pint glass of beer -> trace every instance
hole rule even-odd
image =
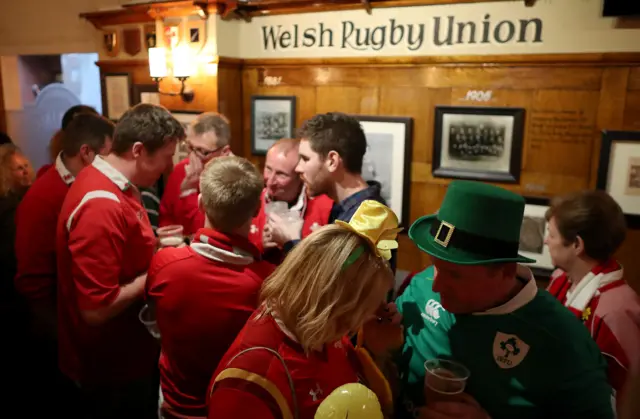
[[[461,393],[465,390],[467,380],[470,374],[469,370],[463,365],[454,361],[442,359],[432,359],[426,361],[424,365],[425,369],[425,383],[424,387],[425,395],[425,399],[427,404],[436,400],[441,400],[455,395]]]

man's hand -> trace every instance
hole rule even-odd
[[[262,234],[262,241],[263,247],[266,251],[266,249],[275,248],[279,247],[278,244],[272,241],[272,230],[270,225],[269,224],[265,224]]]
[[[465,393],[455,395],[447,396],[441,400],[429,402],[427,407],[420,409],[419,419],[491,419],[489,415],[482,408],[474,398]]]
[[[272,212],[269,216],[268,224],[271,242],[275,243],[280,246],[281,246],[290,241],[301,239],[301,224],[297,223],[291,223],[287,220],[279,215]]]
[[[182,183],[180,188],[181,192],[185,192],[194,189],[198,189],[199,182],[200,176],[202,172],[204,166],[201,160],[193,152],[189,154],[189,163],[185,167],[186,175]]]
[[[390,352],[401,348],[404,342],[404,335],[402,323],[402,316],[398,311],[395,303],[383,303],[375,314],[375,318],[365,323],[362,330],[364,347],[373,355],[377,357],[387,356]]]

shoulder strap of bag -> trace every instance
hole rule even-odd
[[[264,389],[271,395],[278,405],[284,419],[299,419],[299,412],[293,379],[282,356],[276,351],[267,347],[258,346],[245,349],[233,356],[224,369],[216,378],[210,392],[209,397],[213,391],[216,383],[227,378],[237,378],[254,383]],[[293,415],[286,399],[282,394],[278,387],[270,380],[258,374],[243,369],[235,368],[229,368],[229,366],[235,359],[244,354],[254,350],[266,350],[275,356],[281,363],[287,376],[288,383],[290,388],[293,408]]]

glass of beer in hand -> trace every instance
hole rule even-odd
[[[425,399],[427,404],[436,400],[442,400],[463,392],[465,389],[467,380],[470,374],[469,370],[463,365],[454,361],[442,359],[431,359],[424,362],[425,372],[425,380],[424,387]]]
[[[161,227],[156,230],[160,247],[178,247],[184,243],[183,230],[183,225],[169,225],[167,226]]]

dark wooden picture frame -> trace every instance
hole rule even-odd
[[[297,99],[295,96],[263,96],[255,95],[251,97],[251,112],[250,116],[251,132],[251,151],[253,155],[265,155],[269,147],[276,141],[282,138],[291,138],[295,135],[295,130]],[[262,117],[262,122],[257,119]]]
[[[520,179],[522,158],[522,149],[524,133],[525,112],[524,108],[437,106],[435,112],[435,123],[433,143],[432,173],[434,177],[454,178],[506,183],[518,183]],[[448,137],[452,131],[457,129],[462,130],[462,139],[458,139],[462,144],[451,144]],[[446,115],[457,115],[458,121],[445,123]],[[457,167],[442,165],[443,157],[453,162]],[[498,165],[507,166],[506,170],[492,170],[491,165]],[[453,149],[467,155],[462,157],[450,155]],[[488,124],[498,128],[484,128],[483,124]],[[474,136],[467,142],[466,135]],[[468,130],[473,134],[466,134],[464,130]],[[447,146],[442,145],[446,137]],[[459,123],[462,127],[453,127]],[[505,120],[505,116],[513,120]],[[485,144],[477,143],[484,140]],[[509,155],[502,155],[508,151]]]
[[[536,259],[536,263],[526,264],[537,278],[548,279],[555,268],[552,263],[548,248],[544,241],[547,235],[547,222],[545,218],[545,214],[550,205],[550,198],[530,197],[524,196],[526,204],[521,232],[519,254],[531,258]],[[543,243],[534,243],[534,246],[539,246],[539,249],[534,251],[528,251],[525,246],[522,235],[526,226],[527,229],[536,228],[543,230],[537,232],[543,235],[537,239],[542,239]]]
[[[400,226],[406,227],[410,226],[410,211],[411,165],[413,130],[413,119],[408,117],[374,116],[352,115],[360,121],[367,136],[368,149],[363,162],[362,175],[367,180],[375,180],[381,183],[382,188],[381,193],[388,205],[398,216]],[[402,141],[402,144],[386,144],[378,146],[377,152],[370,152],[373,141],[370,139],[374,136],[379,137],[379,141],[387,143],[386,138],[390,137],[393,142]],[[402,188],[401,193],[395,195],[394,190],[399,184]],[[402,166],[398,169],[394,168],[395,163]],[[387,168],[390,159],[392,167]]]
[[[187,128],[193,121],[202,111],[184,110],[169,110],[174,117],[180,122],[181,122],[186,131]],[[173,159],[174,165],[176,164],[188,156],[188,147],[186,141],[182,141],[177,144]]]
[[[605,130],[602,134],[602,138],[596,188],[607,192],[618,202],[624,212],[628,227],[634,229],[640,229],[640,131],[627,131]],[[626,152],[620,151],[627,163],[614,165],[619,172],[613,175],[617,177],[612,180],[610,167],[612,159],[617,157],[613,152],[615,143],[624,143],[638,149],[637,155],[629,156]],[[629,212],[630,207],[638,208],[638,212]],[[620,175],[626,175],[626,180]],[[626,190],[621,192],[621,187]]]
[[[132,106],[142,103],[141,99],[142,93],[155,93],[159,94],[158,84],[135,84],[132,88]]]
[[[109,106],[107,86],[107,78],[112,77],[127,77],[127,88],[126,92],[128,96],[128,107],[132,106],[133,97],[132,92],[132,77],[130,73],[126,72],[110,72],[101,74],[101,85],[102,101],[103,115],[107,118],[117,123],[119,116],[117,117],[109,114]]]

